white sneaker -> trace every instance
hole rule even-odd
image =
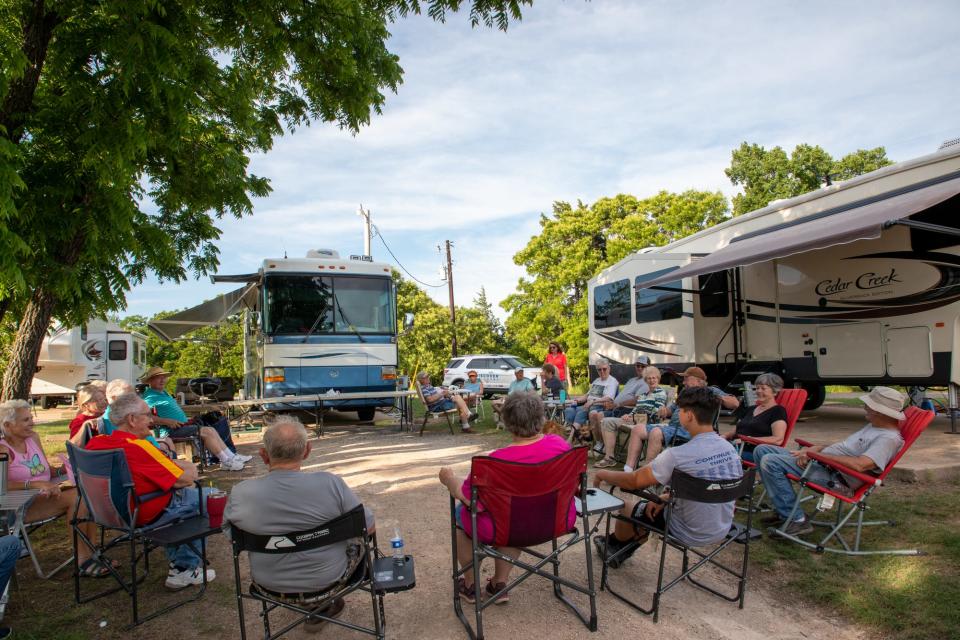
[[[245,462],[237,457],[233,457],[230,461],[226,462],[222,462],[220,466],[221,470],[232,471],[242,471],[245,465]]]
[[[248,462],[253,459],[253,456],[236,453],[235,452],[234,457],[240,460],[245,463]]]
[[[171,569],[165,581],[164,585],[168,589],[176,591],[194,585],[199,585],[203,583],[203,575],[199,566],[197,568],[180,571],[175,569]],[[213,581],[216,577],[215,569],[206,569],[206,578],[207,582]]]

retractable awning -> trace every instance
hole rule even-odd
[[[752,264],[813,250],[880,236],[883,229],[894,224],[908,223],[907,219],[960,193],[960,178],[955,174],[933,184],[921,185],[914,189],[894,195],[878,197],[822,212],[799,220],[734,238],[728,245],[683,267],[636,284],[637,289],[647,288],[680,279]]]
[[[155,320],[148,323],[148,327],[164,340],[171,341],[178,339],[190,331],[203,327],[216,325],[231,315],[238,312],[244,308],[252,308],[256,305],[257,293],[257,286],[254,282],[241,288],[219,296],[194,307],[165,318]]]

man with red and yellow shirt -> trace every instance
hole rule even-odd
[[[138,496],[158,491],[170,491],[140,505],[136,524],[157,526],[181,518],[197,514],[199,505],[199,492],[191,488],[197,478],[197,469],[192,462],[181,460],[170,460],[144,438],[152,432],[152,413],[147,403],[134,393],[126,393],[115,399],[110,408],[114,431],[109,435],[102,435],[91,439],[86,448],[92,450],[123,449],[134,483],[134,490]],[[177,590],[203,582],[201,557],[190,544],[166,547],[171,566],[165,585],[169,589]],[[206,569],[208,582],[216,576],[214,569]]]

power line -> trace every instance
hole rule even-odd
[[[415,277],[405,268],[389,247],[376,225],[372,225],[373,230],[384,245],[388,252],[399,267],[412,279],[423,286],[437,288],[444,286],[443,284],[430,284],[422,281]]]

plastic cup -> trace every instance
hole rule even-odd
[[[223,516],[227,500],[227,496],[226,492],[220,491],[215,491],[207,494],[206,506],[210,528],[218,528],[222,527],[223,521]]]

